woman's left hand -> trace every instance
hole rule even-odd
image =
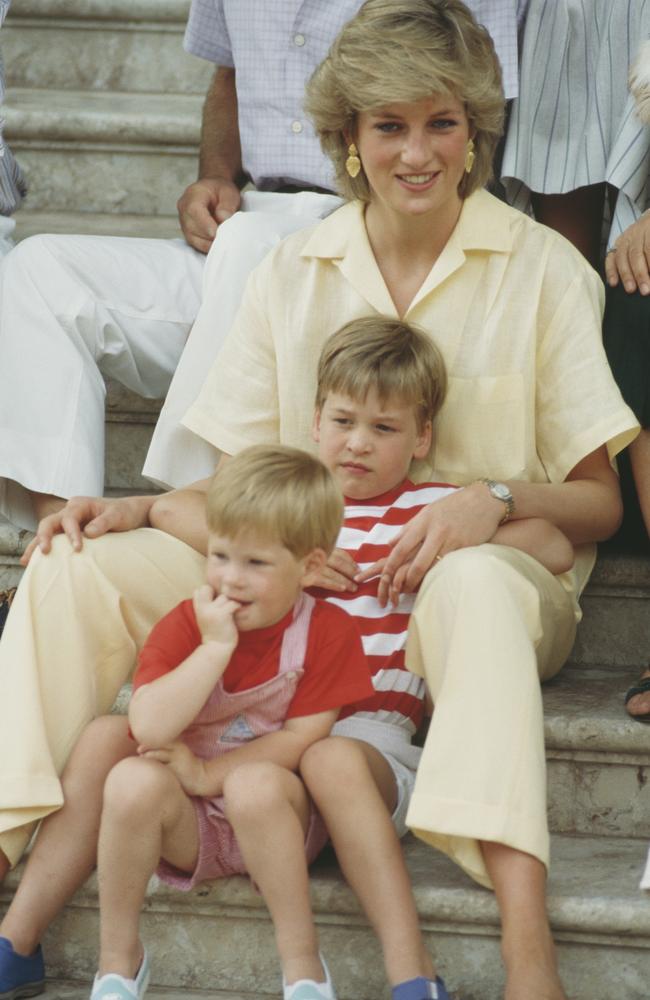
[[[462,548],[481,544],[490,540],[496,531],[504,513],[503,504],[491,496],[485,484],[474,483],[429,505],[417,514],[398,534],[388,558],[366,569],[356,577],[357,582],[362,582],[381,573],[377,599],[383,607],[390,601],[396,604],[401,593],[414,591],[433,564],[449,552]]]
[[[178,740],[168,746],[152,750],[145,747],[138,747],[138,753],[142,756],[157,760],[168,766],[178,779],[184,791],[189,795],[203,795],[205,783],[205,762],[194,754],[182,741]]]

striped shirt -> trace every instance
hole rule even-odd
[[[192,0],[184,44],[188,52],[219,65],[236,67],[239,126],[243,164],[258,189],[272,190],[283,184],[296,184],[334,189],[334,174],[303,108],[303,101],[306,82],[323,59],[343,25],[355,15],[363,0],[266,0]],[[492,36],[503,68],[506,96],[513,97],[517,91],[517,0],[469,0],[468,5]]]
[[[523,35],[520,94],[510,114],[501,172],[508,202],[522,211],[531,212],[531,192],[558,194],[605,182],[618,191],[611,219],[606,219],[607,245],[612,247],[619,235],[650,206],[650,128],[640,121],[628,85],[628,73],[642,43],[650,37],[650,0],[530,0]]]
[[[12,214],[19,205],[25,193],[25,183],[21,172],[11,152],[4,142],[2,133],[4,122],[0,116],[0,215],[8,216]],[[0,28],[3,23],[9,8],[10,0],[0,0]],[[4,74],[1,53],[0,56],[0,109],[4,99]],[[4,228],[0,226],[0,238],[4,236]]]
[[[401,594],[397,606],[381,607],[377,599],[379,576],[359,586],[357,591],[333,595],[331,591],[319,589],[311,592],[342,608],[354,617],[362,636],[363,647],[369,662],[375,694],[370,698],[342,709],[338,719],[343,719],[353,714],[406,728],[413,735],[421,724],[424,713],[425,684],[423,680],[408,671],[405,661],[405,648],[409,618],[415,602],[415,594]],[[349,553],[362,570],[388,555],[391,544],[404,525],[424,507],[455,491],[456,487],[432,483],[416,485],[408,480],[388,493],[368,501],[346,501],[344,523],[336,545]]]

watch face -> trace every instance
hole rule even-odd
[[[494,484],[492,490],[493,494],[500,499],[504,500],[509,500],[511,496],[510,491],[506,485],[498,482]]]

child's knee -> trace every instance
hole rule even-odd
[[[173,776],[164,765],[156,761],[135,756],[119,761],[111,770],[106,779],[104,787],[104,811],[120,816],[145,816],[160,815],[160,809],[169,791],[170,780]]]
[[[364,763],[363,753],[357,742],[346,737],[336,736],[330,736],[311,745],[304,753],[300,763],[300,772],[309,787],[319,785],[328,784],[334,779],[339,783],[343,774],[348,773],[357,766],[361,767]]]
[[[223,784],[223,793],[226,815],[229,821],[234,824],[251,818],[256,819],[282,801],[286,801],[287,796],[285,778],[287,771],[271,762],[244,763],[228,774]]]

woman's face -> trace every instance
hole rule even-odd
[[[371,189],[371,201],[400,214],[415,216],[447,210],[457,212],[460,201],[458,186],[464,174],[469,132],[469,124],[463,104],[453,96],[434,96],[414,102],[390,104],[370,112],[360,112],[357,119],[356,145]]]

